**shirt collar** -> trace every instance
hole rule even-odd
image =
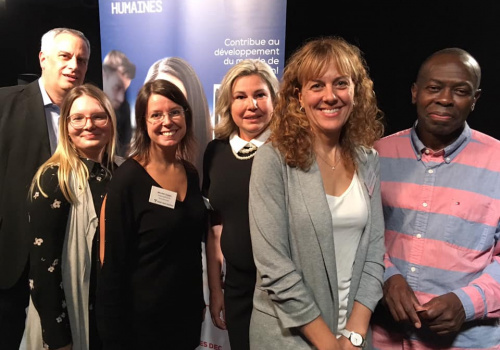
[[[261,146],[266,142],[269,137],[271,133],[271,132],[268,128],[256,138],[249,141],[244,140],[239,137],[237,131],[233,132],[230,137],[229,140],[230,145],[233,151],[237,153],[238,152],[248,143],[251,143],[257,147]]]
[[[460,153],[460,152],[470,140],[472,135],[471,130],[467,123],[465,121],[465,126],[463,131],[455,141],[443,149],[443,156],[450,162],[454,157]],[[410,133],[412,146],[417,157],[420,159],[421,155],[427,148],[421,141],[417,135],[416,128],[418,122],[417,120],[412,128]]]
[[[47,93],[44,87],[42,80],[42,78],[41,77],[38,81],[44,105],[44,107],[50,106],[54,104]]]

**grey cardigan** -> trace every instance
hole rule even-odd
[[[333,333],[337,332],[339,310],[336,267],[332,221],[318,165],[315,161],[308,172],[287,166],[278,150],[268,144],[259,148],[254,160],[250,183],[249,214],[252,245],[258,275],[254,298],[254,310],[250,330],[251,349],[308,349],[313,348],[296,328],[310,322],[321,315]],[[357,301],[373,311],[382,296],[384,241],[384,228],[380,189],[378,153],[373,149],[359,148],[357,152],[358,176],[363,184],[369,214],[367,224],[362,234],[353,267],[348,306],[348,317],[352,310],[353,302]]]

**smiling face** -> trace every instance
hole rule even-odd
[[[239,137],[244,140],[249,141],[255,138],[265,131],[271,119],[271,115],[273,111],[273,103],[270,90],[267,84],[259,75],[253,74],[254,75],[242,76],[234,80],[232,88],[232,99],[230,111],[233,120],[239,130]]]
[[[68,129],[68,134],[72,143],[79,154],[84,157],[100,162],[105,148],[110,141],[112,136],[112,123],[108,115],[108,123],[104,126],[96,126],[90,117],[97,116],[107,115],[105,110],[97,100],[87,95],[82,95],[74,100],[69,113],[70,116],[79,115],[86,117],[85,126],[81,129],[74,128],[68,121],[67,125]]]
[[[451,54],[441,54],[430,59],[422,68],[416,82],[412,87],[412,101],[416,106],[418,118],[417,131],[424,145],[435,150],[441,149],[452,143],[460,134],[464,128],[465,122],[480,94],[477,88],[477,78],[471,65],[460,56]]]
[[[152,94],[149,98],[147,107],[146,120],[147,133],[151,141],[151,146],[163,148],[168,148],[172,147],[177,148],[186,134],[187,129],[183,106],[177,104],[168,98],[158,94]],[[155,117],[160,115],[165,114],[163,121],[154,124],[154,120],[151,116]],[[177,111],[181,111],[181,113],[173,113]]]
[[[42,79],[47,93],[54,103],[59,104],[68,90],[83,83],[87,69],[89,57],[89,50],[84,40],[72,34],[66,33],[62,33],[55,37],[52,45],[45,51],[40,52],[39,57],[40,63],[42,70]]]
[[[313,131],[319,138],[323,136],[328,139],[334,138],[339,139],[341,131],[353,109],[354,89],[354,84],[350,76],[341,73],[338,69],[336,64],[331,64],[322,76],[305,82],[298,94],[299,101],[311,125]]]

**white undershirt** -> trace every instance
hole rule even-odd
[[[326,195],[332,217],[333,227],[333,234],[335,250],[338,283],[339,305],[338,331],[345,329],[347,320],[346,316],[353,266],[362,231],[366,225],[368,217],[368,212],[363,192],[362,185],[356,173],[355,173],[351,182],[347,190],[339,197],[336,196]]]

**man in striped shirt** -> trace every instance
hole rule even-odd
[[[381,187],[385,221],[386,264],[384,296],[373,317],[374,347],[381,350],[410,349],[500,349],[500,213],[500,141],[469,128],[465,121],[479,99],[481,71],[477,61],[466,51],[456,48],[449,48],[434,53],[423,62],[411,91],[417,114],[417,121],[413,127],[384,138],[375,145],[380,154]]]

